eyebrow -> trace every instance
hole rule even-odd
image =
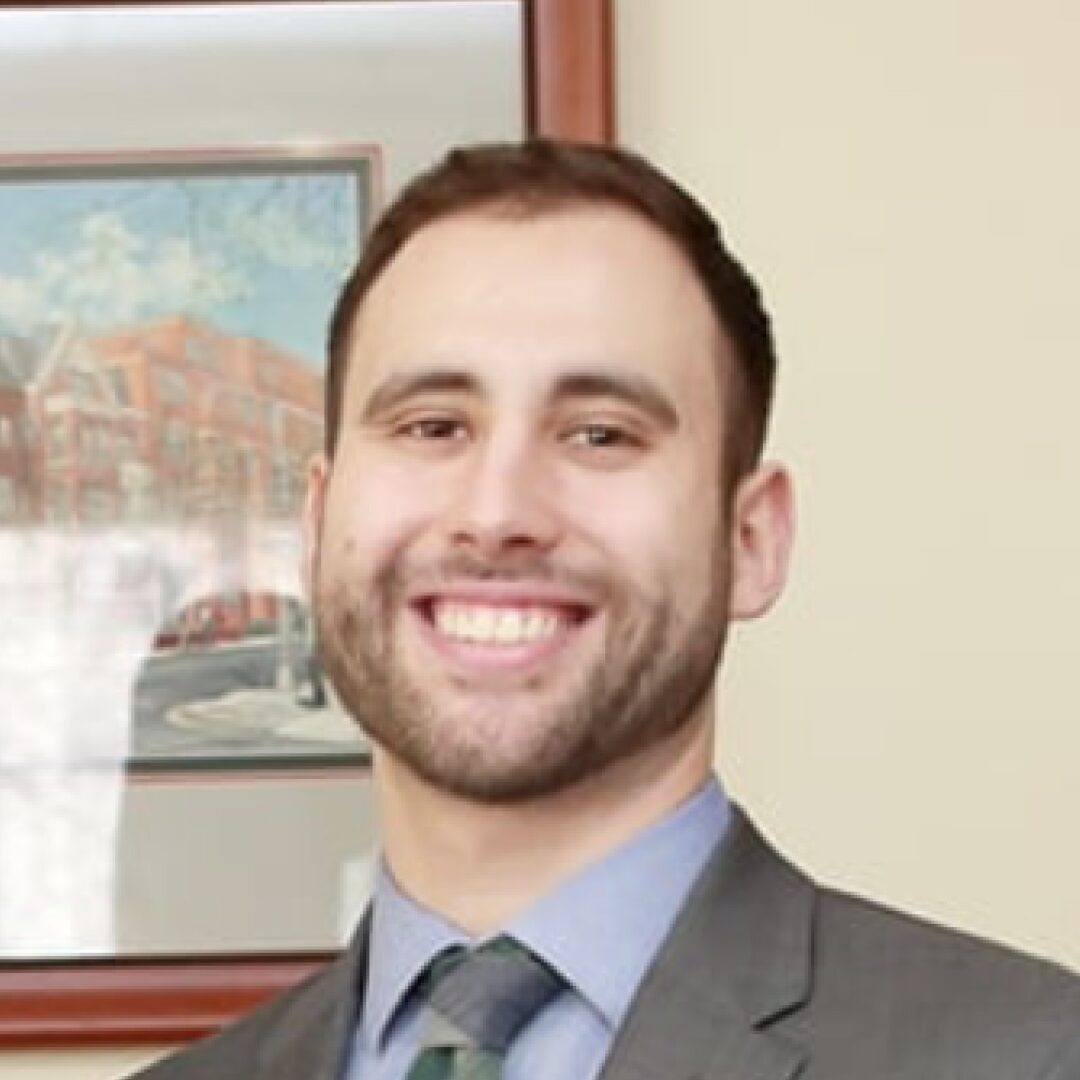
[[[678,412],[667,395],[651,381],[645,377],[611,372],[581,372],[562,375],[557,380],[551,397],[556,401],[586,398],[612,398],[623,402],[646,413],[665,431],[674,431],[679,425]]]
[[[443,369],[391,375],[374,390],[364,404],[360,416],[361,422],[369,422],[411,398],[424,393],[451,393],[480,394],[484,391],[480,380],[474,376],[462,371]]]
[[[581,371],[564,374],[558,377],[550,394],[550,401],[558,403],[579,399],[612,398],[645,412],[665,431],[675,430],[679,424],[678,412],[666,394],[646,377],[603,371]],[[435,369],[401,374],[392,374],[373,391],[362,408],[360,418],[362,422],[370,422],[415,396],[431,393],[466,394],[480,396],[485,394],[485,384],[474,375],[462,370]]]

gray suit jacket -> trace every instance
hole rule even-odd
[[[1080,1080],[1080,979],[1060,969],[816,886],[774,852],[739,812],[700,879],[639,990],[602,1072],[601,1080],[884,1080]],[[321,973],[229,1029],[139,1074],[138,1080],[338,1080],[362,998],[366,956],[366,927],[362,925],[350,949]],[[576,1080],[571,1077],[536,1077],[540,1080]]]

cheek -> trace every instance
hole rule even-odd
[[[570,508],[574,530],[589,538],[621,573],[631,577],[647,595],[692,594],[710,579],[715,559],[717,499],[684,478],[667,474],[645,477],[613,475],[578,492],[565,487],[563,505]]]
[[[374,467],[355,469],[334,477],[326,507],[322,545],[323,559],[347,563],[358,569],[378,565],[408,542],[424,525],[431,512],[415,483],[406,483],[386,469]]]

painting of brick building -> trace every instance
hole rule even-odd
[[[311,617],[300,595],[298,518],[311,459],[324,447],[324,337],[333,301],[356,257],[377,195],[375,151],[355,147],[316,155],[251,151],[210,158],[189,152],[110,159],[0,161],[0,580],[9,632],[0,646],[0,669],[26,670],[16,651],[33,640],[29,667],[44,700],[69,700],[81,721],[54,718],[58,730],[89,731],[84,713],[110,734],[93,742],[143,767],[250,767],[256,762],[354,760],[361,751],[354,725],[344,722],[321,681]]]
[[[296,513],[306,462],[322,441],[322,338],[335,293],[356,255],[372,198],[371,162],[362,156],[311,160],[162,161],[0,168],[0,523],[100,524],[192,520],[227,514],[276,519]]]
[[[99,335],[60,332],[48,340],[8,338],[0,342],[0,520],[7,523],[108,524],[186,521],[240,514],[255,519],[295,517],[299,505],[307,463],[323,444],[323,376],[298,358],[257,338],[233,336],[189,316],[173,315]]]

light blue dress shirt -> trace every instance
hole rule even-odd
[[[683,902],[727,826],[731,812],[719,783],[714,780],[672,813],[535,903],[507,926],[504,931],[525,944],[562,974],[568,986],[516,1037],[504,1064],[504,1080],[594,1080],[641,980],[672,925]],[[405,896],[382,866],[375,883],[365,1000],[344,1080],[403,1080],[417,1052],[421,1035],[421,1003],[409,991],[432,958],[449,946],[477,944],[461,930]]]

